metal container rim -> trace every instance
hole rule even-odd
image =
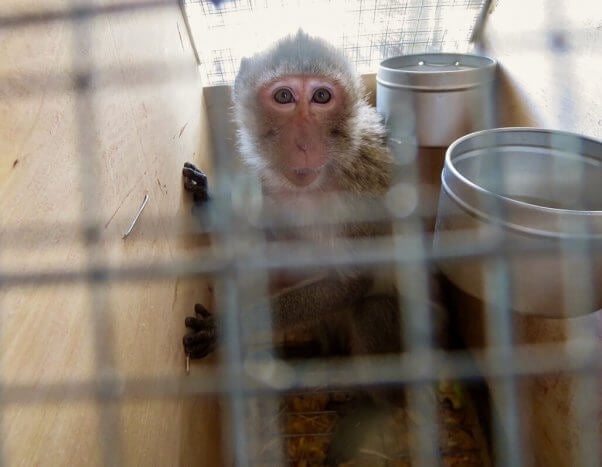
[[[468,90],[476,87],[488,85],[495,80],[497,65],[497,61],[492,58],[479,55],[452,53],[432,53],[426,54],[400,55],[383,60],[379,66],[376,79],[378,85],[394,89],[406,89],[420,92],[431,91],[439,92]],[[424,61],[433,66],[441,66],[441,69],[408,70],[403,68],[402,64],[419,66],[418,61]],[[448,69],[456,63],[466,65],[458,69]]]
[[[428,53],[401,55],[387,58],[380,63],[380,68],[389,71],[403,73],[410,75],[433,75],[452,74],[471,73],[480,70],[494,69],[497,65],[497,60],[491,57],[485,55],[456,53],[448,53],[442,52],[440,53]],[[468,69],[446,70],[408,70],[401,68],[389,66],[391,62],[402,60],[408,60],[420,58],[431,58],[436,57],[456,58],[468,58],[473,61],[481,61],[481,64],[472,66]]]
[[[551,232],[512,223],[497,219],[465,201],[457,196],[446,179],[446,171],[461,184],[478,195],[492,199],[502,203],[535,213],[545,213],[583,218],[587,217],[602,220],[602,210],[578,210],[543,206],[514,199],[512,197],[498,194],[486,189],[465,177],[455,166],[453,159],[457,155],[458,148],[467,141],[487,135],[518,133],[535,133],[575,138],[589,143],[593,145],[602,145],[602,141],[573,132],[534,127],[504,127],[473,132],[456,139],[448,148],[445,155],[444,168],[441,175],[442,189],[457,203],[467,210],[478,216],[494,222],[501,223],[512,229],[532,234],[556,237],[571,238],[580,236],[571,233]],[[598,234],[593,233],[589,238],[602,238],[602,233]]]

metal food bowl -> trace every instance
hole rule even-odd
[[[376,98],[378,112],[383,115],[389,131],[391,142],[403,146],[412,145],[436,147],[446,147],[456,139],[470,132],[494,127],[494,85],[496,61],[490,58],[476,55],[443,53],[409,55],[394,57],[384,60],[378,68]]]
[[[484,303],[495,303],[495,296],[507,296],[504,287],[509,287],[510,299],[509,307],[519,313],[552,317],[571,317],[593,312],[602,307],[602,142],[570,133],[530,128],[505,128],[477,132],[458,139],[447,149],[435,231],[434,250],[439,259],[439,268],[453,286]]]

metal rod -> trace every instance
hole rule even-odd
[[[125,240],[128,236],[129,236],[138,220],[148,201],[149,197],[148,193],[145,195],[142,203],[131,223],[128,229],[121,238]]]

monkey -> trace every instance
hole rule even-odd
[[[268,49],[249,58],[243,58],[233,87],[233,111],[240,153],[247,167],[260,177],[266,203],[289,206],[297,212],[310,212],[319,206],[320,196],[327,193],[343,204],[354,196],[381,198],[391,186],[394,161],[386,141],[386,131],[382,119],[369,103],[359,76],[343,53],[322,39],[312,37],[301,30],[294,35],[284,38]],[[319,324],[329,320],[329,314],[352,308],[350,319],[349,348],[352,353],[386,353],[400,351],[399,322],[395,295],[373,294],[374,278],[348,267],[344,270],[329,271],[316,278],[310,278],[275,292],[271,301],[273,329],[280,330],[311,323]],[[215,319],[203,306],[197,306],[194,317],[186,318],[185,325],[192,331],[184,337],[184,350],[192,358],[202,358],[215,349]],[[348,222],[330,229],[307,227],[297,234],[297,238],[328,242],[386,234],[387,226]],[[185,188],[193,192],[196,201],[204,202],[208,199],[206,175],[188,162],[183,169]],[[377,313],[370,312],[373,307],[379,308]]]
[[[387,145],[387,132],[381,117],[369,103],[359,75],[342,52],[327,42],[300,31],[284,38],[264,51],[242,60],[233,87],[233,117],[236,124],[239,151],[247,169],[260,178],[265,203],[306,218],[308,222],[294,231],[273,231],[270,238],[298,239],[325,244],[350,241],[355,239],[385,237],[391,233],[391,223],[348,220],[322,225],[311,225],[312,213],[320,210],[324,196],[341,208],[340,212],[353,212],[355,200],[362,197],[381,203],[395,181],[396,163]],[[330,268],[275,288],[270,298],[272,327],[276,331],[305,327],[327,329],[330,337],[334,336],[349,355],[363,355],[399,353],[402,348],[401,322],[399,301],[392,274],[382,274],[369,268],[344,267]],[[219,333],[214,315],[203,306],[197,303],[194,316],[187,317],[184,324],[191,331],[183,337],[184,351],[192,358],[202,358],[215,350]],[[206,174],[188,162],[183,169],[184,188],[192,192],[197,202],[205,202],[209,199]],[[340,211],[331,213],[336,218]]]

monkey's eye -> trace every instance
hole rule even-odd
[[[331,95],[330,91],[324,88],[318,88],[314,93],[312,99],[315,103],[321,104],[325,104],[329,102],[331,99]]]
[[[274,93],[273,97],[276,102],[280,104],[285,104],[293,102],[294,100],[293,94],[291,90],[287,88],[280,88]]]

